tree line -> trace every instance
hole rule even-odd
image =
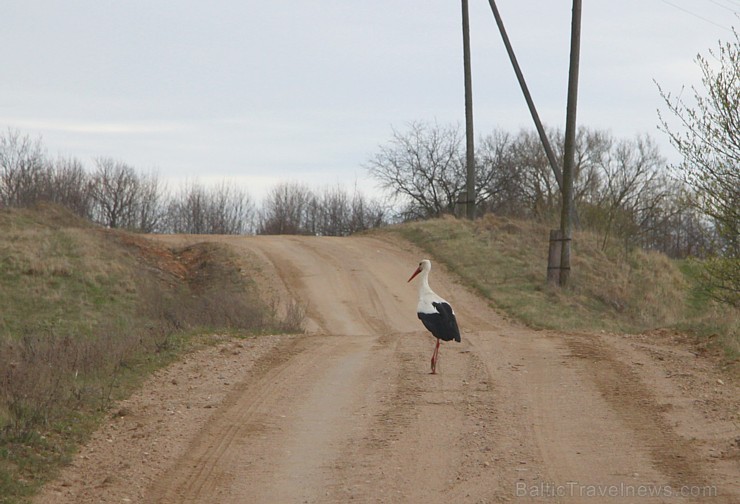
[[[90,170],[75,158],[49,158],[40,140],[11,129],[0,135],[0,206],[28,207],[42,200],[57,203],[102,226],[149,233],[229,234],[296,234],[342,236],[395,222],[438,217],[458,212],[458,201],[465,198],[466,175],[464,139],[459,126],[414,122],[404,130],[394,130],[392,136],[364,166],[389,194],[389,203],[366,197],[355,187],[352,192],[338,186],[315,189],[297,182],[280,182],[270,189],[259,206],[247,191],[226,182],[208,187],[194,181],[171,192],[154,173],[141,173],[129,164],[106,157],[96,158]],[[726,229],[738,224],[731,218],[723,225],[705,211],[709,184],[689,184],[678,168],[669,166],[652,138],[643,134],[631,139],[616,139],[610,132],[582,127],[577,133],[574,195],[579,228],[593,231],[603,249],[615,241],[628,250],[637,247],[660,251],[673,258],[698,257],[730,257],[732,261],[715,263],[736,274],[737,233]],[[560,208],[560,191],[536,132],[495,130],[478,141],[475,156],[476,180],[476,204],[479,215],[487,212],[554,223]],[[563,133],[557,129],[548,131],[557,155],[562,160]],[[730,208],[737,213],[736,188],[730,188]],[[736,282],[729,287],[733,303],[736,298]]]
[[[249,192],[226,182],[208,187],[196,182],[188,182],[175,191],[168,190],[155,173],[142,173],[127,163],[106,157],[96,158],[89,170],[76,158],[49,158],[40,140],[10,129],[0,137],[0,205],[26,207],[42,200],[57,203],[103,226],[148,233],[238,234],[301,234],[343,236],[392,222],[431,218],[454,213],[466,183],[464,139],[459,126],[414,122],[402,131],[394,129],[392,137],[366,164],[367,169],[393,199],[390,205],[365,196],[356,188],[351,192],[341,187],[312,188],[297,182],[280,182],[268,191],[259,208]],[[627,248],[640,247],[662,251],[672,257],[701,256],[712,253],[720,246],[712,226],[695,207],[699,196],[676,179],[651,137],[644,135],[631,139],[616,139],[610,132],[583,128],[578,131],[574,192],[580,227],[596,231],[603,248],[613,239],[621,240]],[[517,133],[496,130],[480,139],[476,151],[476,205],[479,212],[549,221],[559,214],[560,192],[536,133],[524,130]],[[558,156],[562,159],[562,131],[549,131]]]
[[[629,139],[617,139],[610,132],[582,127],[577,133],[574,196],[580,228],[596,231],[603,249],[612,239],[619,239],[627,248],[640,247],[662,251],[672,257],[702,256],[713,252],[718,245],[713,227],[696,208],[695,200],[700,196],[678,180],[650,136],[642,135]],[[464,192],[466,179],[464,138],[459,126],[414,122],[403,131],[394,130],[391,140],[382,146],[365,167],[394,198],[402,219],[425,219],[455,213],[460,194]],[[479,214],[486,212],[550,222],[560,214],[560,193],[556,180],[536,132],[524,130],[517,133],[496,130],[478,141],[476,152],[476,205]],[[563,132],[550,129],[549,134],[557,156],[562,160]]]
[[[96,158],[90,170],[77,158],[49,158],[40,140],[10,129],[0,136],[0,207],[30,207],[41,201],[48,201],[64,206],[80,216],[107,227],[147,233],[230,234],[302,234],[342,236],[386,224],[391,216],[387,206],[378,200],[367,197],[356,188],[351,192],[339,186],[314,189],[296,182],[280,182],[268,192],[260,208],[248,192],[225,181],[215,186],[206,186],[197,182],[188,182],[171,192],[155,173],[142,173],[127,163],[107,157]]]

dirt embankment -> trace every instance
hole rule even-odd
[[[569,334],[530,330],[504,321],[481,300],[457,284],[438,266],[431,271],[431,286],[454,304],[463,334],[463,343],[442,346],[438,376],[428,374],[433,342],[414,315],[416,287],[405,282],[421,256],[410,247],[373,238],[227,237],[218,239],[240,253],[259,257],[276,293],[302,301],[307,311],[309,335],[292,337],[262,337],[201,350],[153,377],[137,395],[120,405],[118,413],[79,454],[72,465],[37,498],[36,503],[144,502],[149,503],[400,502],[740,502],[739,392],[737,384],[721,374],[709,359],[693,354],[688,346],[667,333],[638,336]],[[169,237],[182,246],[188,238]]]

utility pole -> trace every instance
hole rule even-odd
[[[562,244],[559,283],[562,288],[568,284],[570,273],[570,258],[573,222],[573,175],[575,160],[576,119],[577,105],[581,23],[581,0],[573,0],[571,36],[570,61],[564,151],[561,222]]]
[[[476,213],[475,202],[476,198],[475,187],[475,161],[474,138],[473,116],[472,93],[472,82],[470,36],[468,0],[462,0],[462,20],[464,63],[465,97],[466,141],[466,215],[468,219],[473,220]]]

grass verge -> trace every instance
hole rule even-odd
[[[603,331],[636,333],[671,327],[703,340],[711,340],[724,350],[727,360],[732,361],[740,357],[739,315],[736,310],[716,304],[702,290],[698,280],[700,265],[697,261],[673,261],[662,254],[638,249],[627,251],[617,243],[602,249],[598,237],[587,232],[576,232],[574,237],[571,282],[569,288],[563,289],[547,285],[546,276],[549,229],[545,225],[532,222],[487,215],[473,222],[448,218],[404,224],[389,228],[421,248],[485,297],[502,313],[535,328],[580,331]]]
[[[299,332],[303,314],[297,306],[281,317],[270,303],[260,298],[248,264],[238,261],[227,248],[214,244],[202,243],[174,251],[141,236],[97,228],[59,208],[46,206],[32,210],[0,209],[0,503],[26,502],[70,457],[76,447],[86,439],[114,401],[129,395],[152,371],[167,364],[195,343],[206,342],[215,331],[245,337],[265,332]]]

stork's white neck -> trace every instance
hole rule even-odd
[[[428,281],[429,269],[423,269],[420,274],[419,295],[421,296],[424,294],[433,292],[430,287]]]

